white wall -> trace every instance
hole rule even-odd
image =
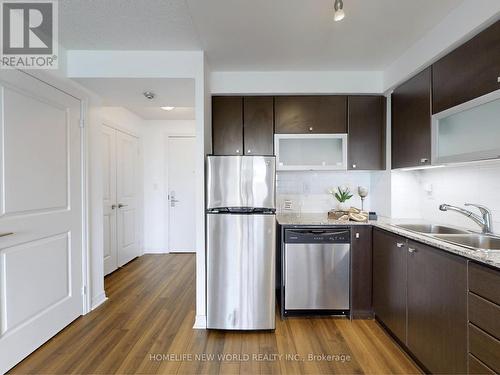
[[[88,207],[89,236],[90,278],[90,306],[92,309],[103,303],[106,299],[103,274],[104,274],[103,263],[104,254],[103,241],[104,237],[103,232],[103,191],[102,168],[102,157],[101,148],[98,146],[102,140],[101,131],[100,103],[94,103],[89,106],[87,114],[89,118],[87,131],[88,137],[87,147],[88,169],[88,187],[89,195],[87,207]]]
[[[373,71],[313,71],[308,72],[300,71],[275,71],[273,72],[212,72],[210,78],[211,93],[216,94],[293,94],[304,93],[308,94],[329,93],[370,93],[374,94],[383,92],[383,72]]]
[[[466,203],[482,204],[493,210],[494,232],[500,235],[500,161],[471,165],[440,168],[416,171],[405,171],[393,172],[392,190],[393,200],[393,216],[401,218],[420,218],[431,222],[461,226],[475,230],[480,229],[474,222],[462,215],[452,212],[441,212],[438,208],[440,204],[446,203],[461,207]],[[469,207],[471,211],[478,212],[475,208]]]
[[[102,107],[100,111],[101,123],[111,126],[135,136],[142,139],[142,133],[144,124],[144,120],[138,116],[127,109],[122,107]]]
[[[198,172],[196,176],[196,194],[197,198],[196,203],[197,208],[196,227],[196,245],[197,249],[196,262],[196,317],[194,328],[202,329],[206,329],[206,247],[205,208],[205,156],[212,152],[211,98],[210,93],[210,69],[207,62],[206,56],[204,55],[201,75],[196,81],[195,95],[197,127],[196,126],[197,138],[197,153],[196,167]]]
[[[86,77],[91,78],[105,77],[112,78],[142,78],[146,77],[161,78],[195,78],[201,73],[200,69],[203,62],[203,51],[151,51],[103,50],[67,50],[67,77],[78,78],[82,78]]]
[[[391,216],[394,218],[401,218],[418,219],[422,218],[421,209],[421,187],[418,172],[406,171],[391,171],[391,188],[390,192],[391,210]]]
[[[169,121],[145,121],[143,131],[144,163],[144,249],[145,253],[164,253],[168,252],[168,232],[167,227],[168,223],[167,208],[168,204],[167,195],[166,160],[166,144],[168,135],[196,135],[196,122],[193,120],[184,121],[180,120],[173,120]]]

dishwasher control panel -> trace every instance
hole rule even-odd
[[[285,229],[285,243],[307,244],[308,243],[350,243],[350,228],[337,228],[333,229]]]

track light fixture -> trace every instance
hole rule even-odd
[[[344,20],[345,14],[343,8],[343,0],[335,0],[334,5],[334,11],[335,9],[334,16],[334,21],[341,21],[343,18]]]

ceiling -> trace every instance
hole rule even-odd
[[[205,50],[211,69],[217,71],[317,70],[383,70],[392,62],[464,0],[344,0],[345,18],[342,22],[333,22],[333,0],[103,0],[64,0],[59,3],[60,23],[60,41],[66,49],[130,50]]]
[[[165,78],[161,79],[129,78],[79,78],[75,80],[85,87],[96,93],[102,98],[104,106],[120,106],[128,109],[140,117],[146,120],[191,120],[195,119],[194,103],[194,79],[181,79]],[[146,99],[143,93],[150,90],[156,94],[155,98],[151,100]],[[176,108],[169,111],[162,110],[160,106],[172,106]]]

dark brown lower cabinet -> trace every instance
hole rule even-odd
[[[469,289],[468,298],[469,342],[469,374],[496,374],[500,373],[500,270],[470,261],[468,265],[468,285]]]
[[[407,271],[407,347],[416,358],[432,373],[437,374],[451,373],[456,374],[467,373],[467,260],[462,258],[420,243],[409,241],[408,246]]]
[[[392,333],[402,343],[406,343],[406,288],[407,278],[406,269],[407,247],[407,239],[378,229],[373,229],[373,306],[375,315]]]
[[[487,367],[484,363],[479,360],[474,356],[470,354],[469,353],[468,360],[468,374],[473,374],[477,375],[481,374],[488,375],[495,375],[495,372],[491,369]]]
[[[466,259],[436,248],[409,240],[403,237],[377,229],[373,229],[373,304],[375,315],[417,361],[428,371],[435,374],[466,374],[468,369],[467,268]]]
[[[364,226],[353,226],[351,232],[351,316],[354,318],[369,318],[373,316],[372,301],[372,227],[368,225]]]

